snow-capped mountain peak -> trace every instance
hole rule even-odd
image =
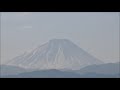
[[[15,58],[8,63],[9,65],[13,65],[22,67],[26,68],[41,69],[79,69],[88,65],[97,64],[101,64],[102,62],[86,52],[82,49],[80,48],[69,40],[65,39],[53,39],[48,42],[38,47],[29,53],[26,54],[26,53],[20,56]]]

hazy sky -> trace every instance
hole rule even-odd
[[[68,39],[72,41],[80,47],[92,55],[105,62],[117,62],[119,59],[119,14],[116,12],[29,12],[5,12],[1,14],[1,62],[3,63],[17,56],[22,54],[26,51],[27,51],[31,50],[44,43],[54,38],[64,38]]]

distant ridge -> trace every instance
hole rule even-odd
[[[120,78],[120,63],[105,63],[107,64],[93,65],[87,66],[79,70],[59,70],[55,69],[41,70],[25,70],[21,68],[17,67],[11,66],[2,65],[1,68],[2,66],[0,74],[1,77],[0,78]]]

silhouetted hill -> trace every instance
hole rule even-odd
[[[0,76],[13,75],[14,75],[25,72],[28,71],[23,68],[15,66],[7,65],[0,65]]]
[[[75,78],[81,76],[79,74],[71,72],[65,72],[58,70],[53,69],[49,70],[46,70],[36,71],[24,73],[22,73],[18,75],[11,75],[5,77],[19,78]]]
[[[120,75],[120,63],[119,62],[117,63],[110,63],[97,65],[93,65],[87,66],[79,70],[74,71],[81,74],[92,73],[100,74],[107,75],[116,75],[114,74],[118,75],[116,74]]]
[[[60,70],[54,69],[44,70],[30,71],[26,71],[23,69],[17,67],[9,66],[2,66],[5,68],[2,70],[2,74],[3,72],[2,76],[4,78],[119,78],[120,76],[120,63],[106,63],[108,64],[94,65],[88,66],[79,70]],[[5,72],[5,75],[3,75],[4,74]]]

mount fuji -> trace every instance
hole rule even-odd
[[[69,40],[65,39],[53,39],[44,44],[38,47],[32,51],[28,53],[26,53],[22,55],[18,56],[14,58],[5,64],[10,65],[17,66],[25,68],[34,69],[44,70],[49,69],[56,69],[60,70],[65,69],[74,70],[78,70],[89,65],[98,64],[102,64],[103,62],[91,55],[79,47]]]

